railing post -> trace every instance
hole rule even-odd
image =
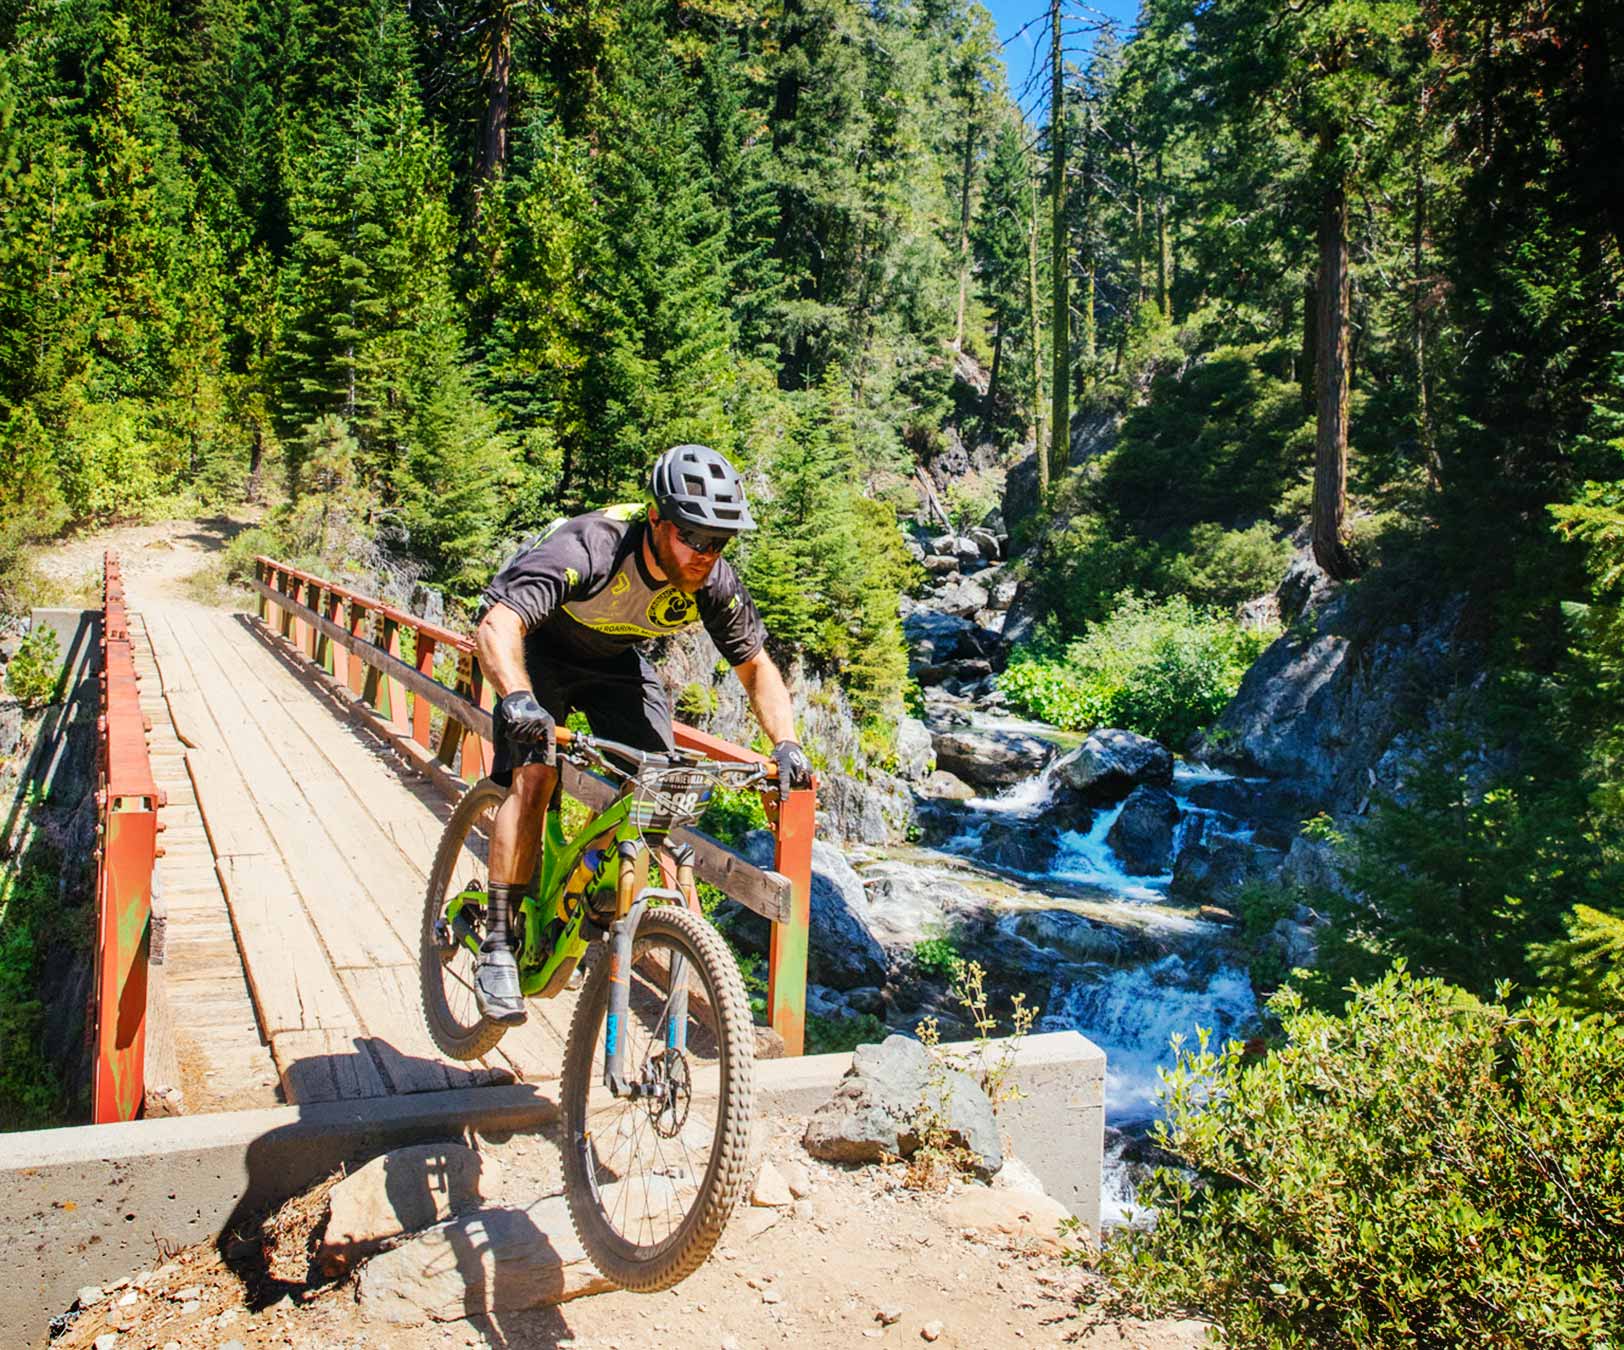
[[[412,718],[412,735],[416,743],[425,748],[430,748],[432,705],[426,698],[414,698]],[[434,663],[437,646],[437,639],[419,630],[415,655],[415,666],[419,673],[430,679],[434,678]]]
[[[284,606],[280,608],[279,627],[279,635],[285,639],[294,640],[294,619],[291,609]],[[285,596],[292,598],[292,580],[285,568],[278,570],[276,588]]]
[[[324,636],[314,625],[306,623],[305,655],[314,663],[321,664],[317,653],[321,649]],[[302,599],[305,607],[319,614],[321,605],[321,590],[320,585],[307,579],[303,581]]]
[[[347,684],[351,693],[358,695],[362,692],[366,667],[360,655],[352,650],[347,653]],[[358,601],[352,598],[349,602],[348,631],[352,637],[364,640],[366,621],[368,610]]]
[[[395,678],[387,677],[381,682],[384,706],[379,709],[397,729],[404,731],[407,724],[407,704],[404,687]],[[381,645],[388,654],[398,660],[400,656],[399,622],[387,617],[384,622],[384,640]]]
[[[789,791],[781,800],[778,812],[774,869],[790,879],[792,887],[791,913],[788,922],[772,924],[769,963],[768,1005],[770,1025],[782,1038],[787,1056],[804,1054],[807,961],[809,939],[812,848],[815,824],[815,792],[811,787]]]
[[[493,744],[470,731],[464,742],[463,753],[462,776],[470,782],[476,782],[491,772],[493,761]],[[471,699],[482,709],[488,712],[493,711],[493,697],[494,687],[486,682],[477,657],[471,657]],[[469,761],[471,750],[475,761],[470,773]]]
[[[268,623],[269,617],[269,602],[263,594],[258,594],[256,598],[256,612],[261,621]],[[254,573],[256,580],[262,583],[268,583],[270,578],[268,570],[264,562],[257,557],[254,562]]]

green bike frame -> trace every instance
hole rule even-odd
[[[618,880],[622,843],[637,843],[641,833],[633,821],[634,798],[622,797],[587,824],[571,841],[564,840],[557,809],[547,815],[535,894],[527,893],[520,907],[524,918],[522,943],[516,954],[523,995],[549,997],[561,990],[590,944],[581,932],[588,908],[583,900],[567,918],[563,930],[553,940],[549,951],[541,947],[553,920],[567,917],[560,914],[566,884],[590,844],[609,834],[600,885],[614,885]],[[466,903],[483,904],[484,891],[468,890],[453,898],[446,906],[445,919],[465,947],[478,957],[479,937],[467,922],[456,922]]]

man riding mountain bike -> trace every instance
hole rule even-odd
[[[658,753],[673,748],[670,711],[662,685],[640,648],[699,621],[743,685],[786,787],[809,785],[811,764],[794,735],[791,703],[781,675],[765,649],[766,630],[746,589],[722,554],[731,537],[756,528],[738,474],[722,455],[704,445],[677,445],[660,456],[651,471],[651,507],[611,507],[561,522],[508,563],[486,589],[476,643],[482,669],[501,697],[493,716],[494,780],[511,789],[496,814],[490,839],[487,929],[475,974],[475,997],[482,1015],[495,1023],[518,1024],[527,1016],[508,926],[534,871],[544,820],[558,781],[554,749],[555,727],[576,709],[584,712],[596,734]]]

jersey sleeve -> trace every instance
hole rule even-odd
[[[737,666],[757,655],[765,644],[767,632],[751,597],[729,563],[724,560],[718,562],[697,597],[702,621],[714,645],[730,666]]]
[[[568,520],[539,542],[518,554],[500,571],[483,592],[483,611],[500,602],[517,613],[528,630],[543,622],[564,602],[587,595],[603,583],[613,566],[616,549],[624,530],[600,517],[589,515]]]

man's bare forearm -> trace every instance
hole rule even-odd
[[[764,648],[756,656],[733,669],[746,692],[758,721],[773,744],[795,739],[792,703],[783,678]]]
[[[476,649],[485,678],[494,685],[498,694],[503,697],[517,690],[531,690],[532,686],[524,658],[524,623],[516,612],[501,604],[495,604],[480,623],[476,636]]]

